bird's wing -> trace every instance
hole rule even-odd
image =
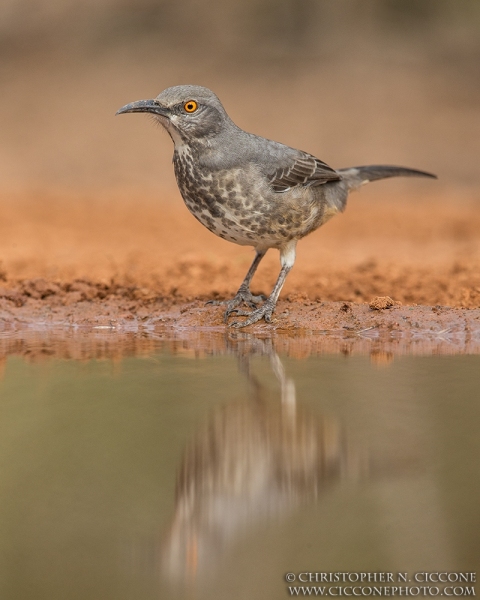
[[[279,193],[284,192],[293,187],[298,186],[317,186],[332,181],[338,181],[342,179],[341,175],[325,163],[310,154],[297,151],[282,157],[278,162],[281,166],[273,169],[267,174],[270,184],[274,191]]]

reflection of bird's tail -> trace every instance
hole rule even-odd
[[[436,175],[426,172],[414,169],[388,165],[371,165],[369,166],[361,166],[344,169],[339,169],[338,171],[344,181],[346,181],[350,190],[355,189],[366,183],[382,179],[399,176],[416,177],[422,177],[437,178]]]

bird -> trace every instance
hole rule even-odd
[[[180,85],[165,89],[156,98],[132,102],[120,108],[116,114],[147,113],[160,123],[169,134],[174,144],[173,165],[179,190],[187,207],[196,219],[217,236],[239,245],[252,246],[255,250],[255,257],[236,295],[230,300],[209,302],[213,304],[225,304],[224,322],[235,328],[247,327],[262,320],[270,324],[283,285],[295,262],[297,242],[324,224],[335,215],[345,210],[349,193],[369,182],[397,176],[437,177],[428,172],[410,168],[388,165],[374,165],[335,169],[311,154],[242,130],[231,119],[216,94],[206,87],[194,85]],[[269,297],[251,294],[250,283],[261,261],[269,249],[279,249],[281,269]]]

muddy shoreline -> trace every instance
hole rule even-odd
[[[480,309],[440,306],[403,306],[376,298],[370,303],[317,301],[306,298],[280,300],[272,324],[261,322],[241,330],[227,327],[223,320],[224,307],[205,304],[205,299],[186,300],[170,297],[146,300],[128,300],[113,296],[102,299],[80,300],[63,305],[54,293],[44,299],[28,297],[21,306],[18,297],[12,293],[8,298],[3,290],[4,297],[0,299],[0,333],[4,355],[10,353],[9,340],[37,340],[44,352],[50,340],[54,349],[61,338],[68,339],[73,346],[80,341],[90,348],[112,346],[106,355],[130,354],[129,348],[142,346],[142,338],[147,345],[153,340],[176,343],[195,351],[219,351],[235,340],[260,339],[272,341],[277,351],[300,356],[330,352],[367,353],[381,360],[390,354],[480,354]],[[386,308],[375,309],[370,306],[390,306]]]
[[[442,196],[402,194],[383,196],[381,183],[370,194],[358,193],[351,201],[346,212],[300,242],[296,264],[286,282],[271,324],[261,322],[240,331],[225,327],[222,306],[205,305],[207,300],[232,298],[252,261],[252,249],[226,243],[203,228],[180,203],[177,192],[159,199],[146,194],[95,193],[85,195],[51,191],[8,194],[4,197],[0,233],[0,338],[28,336],[72,335],[103,337],[101,343],[123,344],[122,336],[138,340],[142,336],[178,340],[194,351],[203,351],[215,336],[214,348],[222,346],[221,340],[253,336],[274,339],[289,352],[307,355],[312,352],[375,352],[383,345],[387,352],[414,353],[476,353],[480,351],[480,201],[477,192],[446,191]],[[252,283],[252,292],[269,295],[279,272],[278,252],[268,252]],[[132,343],[126,339],[125,352]]]

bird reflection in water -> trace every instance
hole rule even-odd
[[[298,406],[294,381],[287,376],[281,360],[272,347],[270,340],[238,340],[229,342],[229,349],[237,356],[240,370],[248,381],[249,396],[246,400],[230,402],[214,413],[206,427],[198,432],[186,449],[178,475],[174,517],[161,551],[162,575],[172,582],[186,582],[210,577],[221,566],[222,560],[234,544],[263,523],[285,518],[303,504],[316,499],[330,486],[345,477],[357,477],[364,469],[361,458],[348,445],[345,433],[334,418],[310,414]],[[252,356],[268,356],[272,370],[280,385],[280,395],[274,398],[251,369]]]

